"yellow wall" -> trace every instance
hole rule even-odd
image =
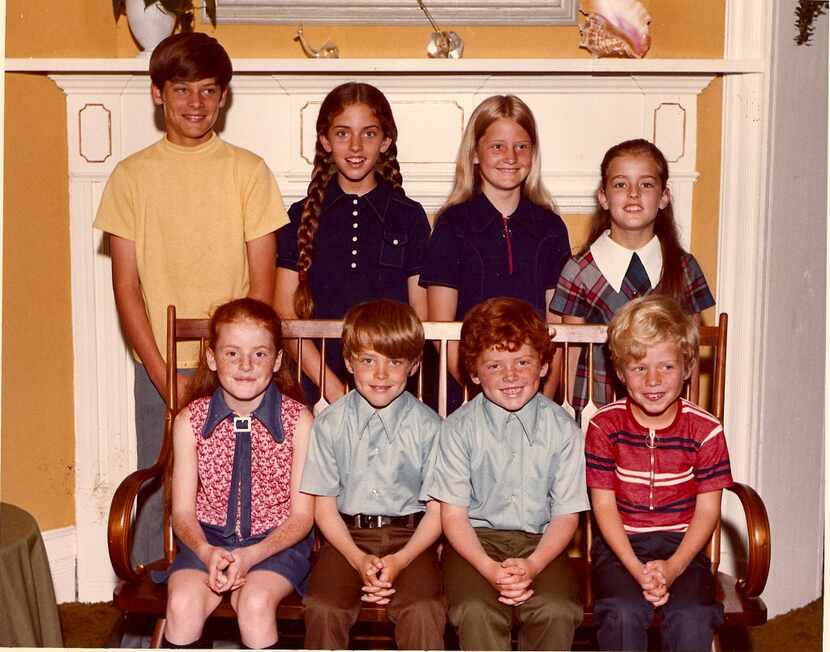
[[[69,261],[65,105],[61,91],[43,75],[6,74],[5,212],[3,361],[2,498],[31,510],[44,530],[73,524],[74,455],[71,316]],[[123,17],[114,24],[109,0],[73,2],[71,11],[55,0],[7,0],[7,57],[131,57],[138,51]],[[722,56],[724,0],[643,0],[652,17],[653,45],[648,57],[705,58]],[[693,249],[713,287],[715,279],[720,142],[720,84],[716,83],[701,96],[699,124],[700,179],[695,190]],[[465,38],[465,57],[589,57],[588,53],[577,48],[578,38],[576,27],[486,27],[447,25]],[[425,25],[399,28],[377,27],[306,26],[306,33],[313,46],[332,38],[344,57],[423,57],[429,28]],[[207,24],[197,28],[215,34],[233,57],[302,57],[299,46],[292,40],[296,26],[224,25],[215,30]],[[585,240],[585,216],[565,215],[575,247]]]

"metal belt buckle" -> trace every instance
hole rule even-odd
[[[251,432],[251,417],[239,417],[235,416],[233,422],[234,432]]]

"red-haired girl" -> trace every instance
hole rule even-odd
[[[220,306],[211,317],[209,342],[198,369],[188,387],[190,402],[178,415],[173,428],[174,450],[172,520],[179,550],[168,572],[166,647],[198,647],[205,620],[218,605],[224,592],[231,592],[231,603],[236,611],[243,645],[252,648],[276,647],[278,638],[275,614],[280,601],[295,590],[302,594],[309,569],[314,498],[298,491],[312,420],[310,412],[302,405],[300,389],[283,363],[280,321],[270,305],[245,297]]]

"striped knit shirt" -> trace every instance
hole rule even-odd
[[[585,443],[587,487],[614,491],[617,505],[625,530],[629,533],[664,531],[686,532],[694,513],[697,495],[731,486],[732,479],[727,447],[721,423],[716,418],[694,404],[680,398],[676,417],[669,427],[657,430],[645,428],[634,419],[630,407],[630,399],[625,398],[612,403],[599,410],[589,424]]]

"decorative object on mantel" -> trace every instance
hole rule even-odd
[[[423,0],[417,0],[418,5],[425,15],[433,29],[433,34],[431,35],[427,45],[427,53],[430,58],[449,58],[458,59],[463,56],[464,43],[460,36],[454,31],[442,31],[439,27],[422,1]]]
[[[642,58],[650,48],[651,40],[649,29],[651,18],[644,6],[637,0],[582,0],[580,12],[587,17],[585,22],[580,25],[580,47],[588,49],[595,58],[607,56]]]
[[[813,22],[817,17],[826,13],[828,6],[828,0],[799,0],[798,4],[795,11],[796,20],[795,24],[798,31],[794,41],[798,45],[810,45],[810,40],[813,36],[814,28]]]
[[[177,21],[184,32],[193,31],[194,10],[203,6],[212,24],[216,26],[216,0],[204,0],[204,5],[194,6],[193,0],[113,0],[113,11],[116,22],[121,15],[126,15],[131,32],[143,50],[138,56],[149,56],[157,45],[174,31]]]
[[[303,24],[299,23],[294,39],[299,42],[306,56],[310,58],[340,58],[339,47],[331,41],[326,41],[321,47],[316,49],[310,46],[304,36]]]

